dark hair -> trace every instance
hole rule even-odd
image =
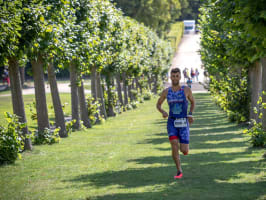
[[[171,73],[181,73],[179,68],[172,68],[171,71]]]

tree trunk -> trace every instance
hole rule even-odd
[[[52,63],[49,63],[47,68],[48,74],[48,79],[50,86],[51,93],[53,104],[55,116],[56,127],[60,127],[60,129],[59,133],[60,137],[67,137],[68,135],[66,128],[65,123],[64,115],[60,98],[58,90],[56,78],[55,71],[54,67]]]
[[[138,88],[141,94],[143,93],[142,88],[139,82],[139,78],[136,78],[136,84],[137,90]]]
[[[43,69],[43,62],[41,57],[39,55],[37,59],[38,60],[33,60],[31,61],[33,72],[34,83],[35,91],[36,109],[37,113],[38,131],[41,132],[43,132],[45,128],[50,128],[48,114],[46,99],[45,86],[44,76]]]
[[[258,114],[254,113],[254,108],[257,108],[258,113],[259,112],[259,108],[257,102],[258,101],[261,89],[262,71],[262,70],[261,66],[259,62],[257,62],[250,68],[249,72],[250,88],[251,101],[250,108],[250,120],[253,119],[255,119],[258,123]]]
[[[97,87],[96,74],[97,76],[96,67],[94,66],[92,66],[91,71],[91,92],[92,96],[94,99],[95,100],[97,99],[97,95],[96,91],[97,93],[97,89],[96,85]]]
[[[131,92],[132,86],[132,84],[128,84],[128,95],[131,103],[132,101],[133,103],[133,96]]]
[[[262,73],[262,91],[264,91],[264,94],[262,96],[262,102],[265,103],[266,103],[266,57],[265,57],[261,59]],[[266,130],[266,109],[262,109],[263,118],[262,119],[262,126],[263,128],[265,132]]]
[[[154,83],[153,88],[153,93],[156,94],[157,94],[157,89],[158,81],[158,77],[156,74],[153,78],[153,85]]]
[[[21,82],[21,83],[22,89],[25,81],[25,67],[19,67]]]
[[[123,79],[122,77],[123,81],[123,85],[124,99],[124,105],[125,107],[128,103],[128,97],[127,93],[128,95],[127,88],[126,75],[127,74],[123,73]]]
[[[71,96],[71,102],[72,116],[72,120],[76,120],[76,121],[73,126],[75,130],[76,129],[80,129],[80,125],[79,110],[79,100],[78,95],[77,78],[76,65],[74,63],[70,63],[70,72]]]
[[[96,92],[98,96],[97,97],[101,105],[100,108],[101,115],[104,116],[105,119],[107,119],[107,115],[105,106],[104,97],[103,91],[101,83],[101,76],[99,72],[97,72],[97,92]]]
[[[117,91],[120,104],[122,107],[124,105],[123,101],[122,90],[120,82],[121,82],[120,76],[119,72],[116,76],[116,84],[117,82],[116,87]]]
[[[108,75],[107,73],[106,80],[107,88],[108,102],[107,115],[110,116],[114,116],[116,115],[114,111],[113,103],[114,101],[113,102],[114,97],[112,95],[112,89],[113,83],[112,78],[110,72]]]
[[[91,128],[91,125],[88,114],[88,108],[86,102],[84,90],[83,82],[81,79],[81,83],[80,87],[78,87],[79,100],[80,108],[80,117],[83,122],[84,126],[88,128]]]
[[[152,89],[152,80],[149,74],[148,76],[148,82],[150,92]]]
[[[27,122],[25,112],[24,103],[23,99],[22,92],[20,77],[18,62],[17,62],[16,58],[11,58],[7,61],[9,61],[9,71],[10,81],[11,93],[12,99],[13,113],[19,116],[19,121],[22,123],[28,123]],[[24,149],[27,150],[32,150],[32,147],[31,140],[28,138],[25,139]],[[28,129],[27,124],[26,125],[24,129],[23,127],[23,135],[26,136],[27,136],[28,132]]]

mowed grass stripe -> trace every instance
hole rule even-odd
[[[139,108],[107,120],[104,124],[95,126],[91,129],[75,132],[68,138],[64,139],[58,144],[52,145],[35,146],[34,151],[23,153],[23,160],[19,160],[13,165],[0,167],[0,199],[82,199],[105,200],[123,199],[142,200],[152,199],[156,200],[197,199],[265,199],[265,161],[262,157],[263,149],[250,148],[247,137],[242,134],[243,128],[227,121],[226,116],[215,105],[208,94],[195,94],[197,105],[195,113],[195,122],[191,128],[191,150],[188,156],[181,156],[184,178],[177,181],[172,179],[176,171],[171,155],[170,148],[166,132],[166,122],[155,109],[156,99],[140,104]]]

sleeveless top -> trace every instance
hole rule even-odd
[[[172,118],[185,118],[187,117],[187,113],[188,103],[187,98],[186,98],[184,90],[185,86],[182,86],[180,90],[176,91],[173,91],[171,86],[168,90],[167,99],[167,100],[169,107],[169,117]]]

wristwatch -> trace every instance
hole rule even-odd
[[[188,117],[192,117],[192,112],[188,112],[190,113],[186,116]]]

